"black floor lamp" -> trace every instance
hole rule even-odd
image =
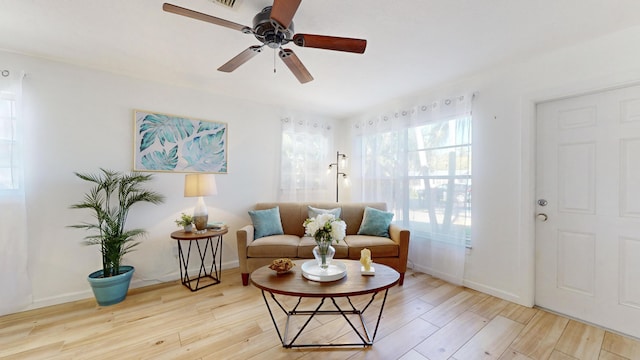
[[[347,174],[343,172],[340,171],[340,162],[342,161],[343,166],[344,168],[347,157],[346,154],[340,153],[338,150],[336,157],[336,162],[329,165],[329,169],[331,170],[335,165],[336,169],[336,203],[339,202],[339,178],[341,174],[343,178],[347,178]]]

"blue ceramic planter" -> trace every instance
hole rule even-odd
[[[92,273],[88,276],[88,280],[91,285],[93,292],[97,302],[100,306],[109,306],[123,301],[126,297],[132,276],[135,270],[134,267],[122,265],[120,268],[120,274],[112,277],[102,278],[103,270],[100,270]]]

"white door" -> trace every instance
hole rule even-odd
[[[539,104],[537,108],[536,231],[536,305],[640,338],[640,85]]]

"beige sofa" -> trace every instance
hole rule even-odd
[[[254,240],[254,225],[247,225],[237,231],[237,241],[239,261],[243,285],[248,285],[249,274],[253,271],[262,266],[270,264],[274,260],[280,258],[302,259],[313,258],[312,250],[316,245],[313,238],[304,236],[305,230],[303,224],[304,220],[308,218],[308,206],[323,209],[341,208],[341,218],[347,224],[345,240],[333,245],[336,250],[334,259],[360,259],[360,251],[365,248],[370,249],[373,262],[387,265],[397,270],[400,274],[399,284],[402,286],[407,265],[410,232],[392,223],[389,227],[389,238],[376,236],[358,235],[366,206],[381,210],[386,210],[386,203],[259,203],[255,206],[255,210],[264,210],[279,207],[280,217],[284,234],[262,237]]]

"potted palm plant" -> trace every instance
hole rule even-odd
[[[125,229],[127,217],[132,206],[137,203],[146,202],[157,204],[164,202],[164,196],[156,192],[144,189],[142,185],[152,179],[152,174],[130,173],[122,173],[101,168],[98,174],[74,173],[77,177],[94,184],[81,202],[71,205],[71,209],[87,209],[91,211],[95,221],[70,226],[70,227],[84,229],[93,233],[84,238],[84,245],[99,245],[102,257],[102,269],[91,273],[88,277],[98,304],[103,306],[115,304],[123,301],[128,290],[131,278],[135,269],[131,266],[121,264],[124,255],[131,251],[140,243],[136,240],[146,232],[142,229]]]

